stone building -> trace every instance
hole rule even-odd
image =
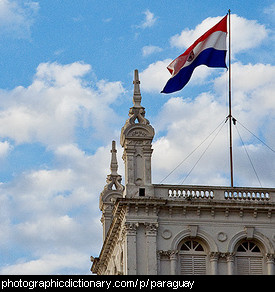
[[[92,259],[92,272],[100,275],[109,274],[137,275],[144,274],[154,275],[173,274],[183,275],[196,274],[265,274],[274,275],[275,223],[275,188],[258,188],[176,185],[152,184],[151,177],[151,169],[152,141],[154,137],[154,130],[150,123],[145,117],[145,109],[141,105],[141,97],[138,73],[135,69],[133,104],[129,112],[129,118],[121,129],[120,144],[124,149],[123,158],[125,166],[125,186],[121,185],[122,177],[117,172],[118,168],[115,142],[113,141],[111,153],[111,174],[107,176],[107,183],[100,195],[99,204],[102,215],[101,221],[103,226],[103,244],[99,257]]]

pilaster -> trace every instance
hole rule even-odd
[[[157,232],[158,224],[156,223],[145,223],[145,229],[146,243],[147,267],[147,274],[150,275],[157,275]]]
[[[137,238],[136,240],[137,233],[138,223],[125,223],[123,232],[124,238],[124,256],[125,254],[124,263],[124,274],[127,275],[136,275],[137,273]]]

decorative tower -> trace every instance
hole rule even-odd
[[[150,123],[145,117],[145,108],[141,106],[141,102],[140,83],[138,74],[138,70],[135,69],[133,85],[134,83],[133,106],[129,111],[129,118],[126,122],[121,131],[120,143],[124,149],[123,158],[125,165],[125,188],[124,197],[148,196],[153,197],[154,193],[151,178],[151,156],[153,151],[152,148],[152,140],[154,136],[154,130]]]
[[[110,167],[111,173],[107,176],[106,181],[107,183],[104,188],[100,195],[100,199],[99,206],[102,213],[101,221],[103,225],[103,240],[105,240],[108,231],[113,218],[112,217],[112,212],[114,203],[116,198],[119,198],[123,196],[124,186],[121,184],[122,178],[117,172],[118,168],[116,153],[117,153],[116,146],[116,142],[112,140],[111,159]]]

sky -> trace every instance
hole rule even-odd
[[[153,183],[219,185],[230,186],[228,123],[225,123],[228,112],[228,71],[223,68],[198,67],[187,85],[181,91],[171,94],[160,94],[170,75],[166,67],[174,59],[181,54],[201,35],[220,20],[231,8],[232,66],[232,113],[237,122],[233,129],[234,186],[275,187],[275,97],[274,31],[275,17],[275,1],[264,0],[236,1],[201,0],[193,1],[178,0],[172,1],[49,0],[45,1],[25,0],[0,0],[0,239],[0,274],[90,274],[90,256],[98,257],[102,243],[102,227],[100,221],[99,196],[105,185],[106,176],[110,173],[110,152],[112,140],[117,141],[119,172],[124,177],[124,165],[121,157],[123,150],[119,143],[121,129],[128,117],[128,113],[132,103],[134,70],[138,68],[141,82],[142,104],[146,109],[146,115],[156,132],[153,142],[152,171]]]

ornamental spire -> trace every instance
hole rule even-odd
[[[138,71],[139,70],[135,69],[134,74],[134,78],[133,82],[134,86],[133,101],[134,106],[130,108],[129,113],[129,117],[130,117],[126,122],[125,126],[127,126],[129,124],[135,124],[136,122],[140,124],[150,124],[148,120],[145,117],[145,108],[141,106],[141,99],[142,99],[140,91],[140,83]]]
[[[116,152],[117,154],[116,146],[116,142],[114,141],[112,141],[112,148],[110,152],[111,152],[111,163],[110,165],[111,175],[116,175],[114,176],[118,175],[117,170],[118,170],[118,166]]]
[[[117,172],[118,168],[118,165],[116,153],[117,153],[116,146],[116,142],[114,141],[112,141],[111,157],[111,161],[110,166],[111,174],[108,175],[106,179],[107,184],[105,185],[104,190],[112,190],[114,189],[118,191],[122,191],[124,190],[124,186],[121,184],[122,178]]]
[[[133,99],[134,107],[141,107],[140,102],[141,104],[141,97],[140,88],[140,84],[138,71],[139,70],[135,69],[134,74],[134,80],[133,82],[134,86],[134,90]]]

